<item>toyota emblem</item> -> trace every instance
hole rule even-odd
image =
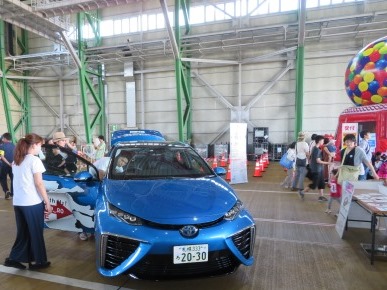
[[[196,226],[190,225],[185,225],[187,226],[183,226],[179,231],[182,236],[188,238],[193,238],[197,236],[199,231],[199,230]]]

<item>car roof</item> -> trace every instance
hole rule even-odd
[[[159,131],[155,130],[136,130],[125,129],[121,130],[118,130],[113,132],[111,138],[111,145],[112,147],[116,145],[117,143],[128,142],[150,141],[165,141],[165,139],[161,133]]]

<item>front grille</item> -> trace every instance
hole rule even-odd
[[[178,230],[187,224],[176,225],[155,223],[148,221],[144,221],[144,224],[147,226],[154,228],[168,230]],[[201,229],[211,227],[216,225],[224,220],[223,215],[222,217],[216,220],[205,223],[197,224],[192,224],[194,225],[198,228]]]
[[[165,279],[178,279],[193,278],[213,276],[217,276],[232,273],[237,269],[240,263],[231,252],[227,250],[210,252],[209,253],[209,260],[205,262],[182,264],[173,264],[173,259],[172,255],[150,255],[145,257],[125,274],[131,274],[140,279],[162,280]]]
[[[250,227],[236,234],[232,237],[232,239],[235,245],[241,253],[246,259],[250,258],[252,255],[252,251],[254,246],[255,234],[255,227]]]
[[[102,251],[103,258],[101,256],[102,262],[104,267],[108,269],[112,269],[116,267],[122,263],[126,259],[136,250],[140,243],[137,241],[121,237],[109,235],[110,236],[104,235],[102,237],[104,251]]]

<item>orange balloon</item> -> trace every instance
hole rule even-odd
[[[357,84],[358,84],[363,81],[363,77],[362,76],[358,74],[357,76],[356,74],[353,80],[354,83]]]
[[[386,97],[387,95],[387,87],[381,87],[377,90],[377,94],[383,97]]]

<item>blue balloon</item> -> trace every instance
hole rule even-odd
[[[353,92],[353,94],[359,97],[361,97],[362,92],[361,92],[359,88],[357,87]]]
[[[375,64],[375,67],[380,70],[381,70],[385,69],[387,65],[387,61],[383,59],[378,60]]]
[[[374,80],[375,81],[370,82],[368,86],[368,90],[374,95],[377,94],[377,90],[378,90],[380,86],[379,87],[379,82]]]

